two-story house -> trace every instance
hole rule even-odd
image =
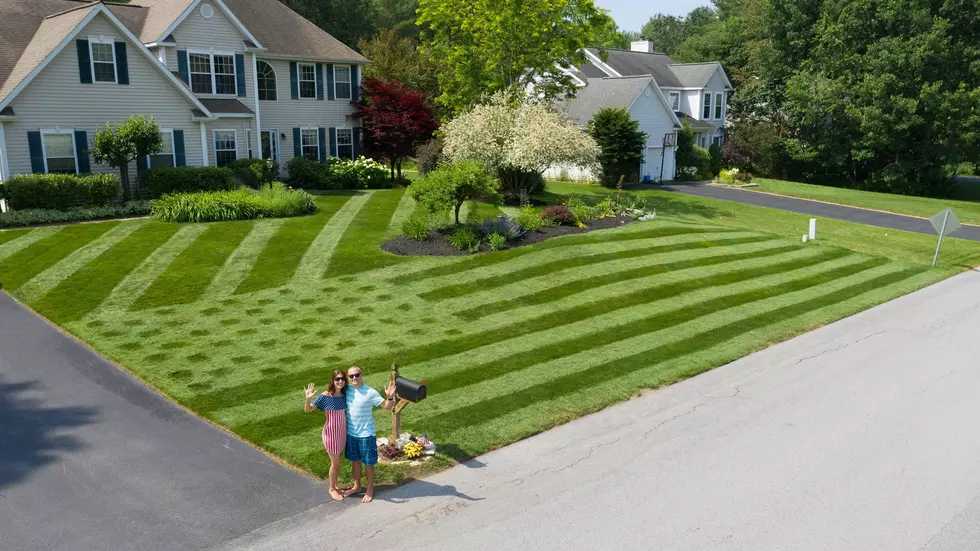
[[[0,179],[16,173],[112,171],[111,167],[96,164],[89,153],[96,127],[143,112],[152,115],[164,131],[164,150],[131,166],[132,174],[149,166],[225,165],[236,159],[251,158],[274,159],[283,164],[300,154],[323,160],[328,156],[353,158],[358,153],[361,132],[348,118],[359,88],[361,69],[367,60],[276,0],[137,0],[129,4],[67,0],[5,0],[0,6]]]
[[[685,122],[694,130],[696,144],[706,148],[713,143],[723,144],[728,93],[733,89],[720,64],[716,62],[687,64],[674,63],[667,55],[654,52],[652,41],[643,40],[631,43],[631,51],[590,47],[582,50],[588,61],[577,68],[558,68],[572,77],[578,87],[575,97],[559,106],[575,122],[584,126],[599,109],[606,107],[624,108],[648,136],[639,175],[640,180],[671,180],[675,173],[676,130]],[[569,171],[568,167],[556,167],[547,174],[554,177],[558,170]]]

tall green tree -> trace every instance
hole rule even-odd
[[[600,149],[598,160],[601,167],[600,184],[609,187],[615,187],[621,175],[629,178],[638,173],[643,156],[643,149],[646,143],[647,134],[639,129],[639,122],[632,119],[627,111],[621,108],[603,108],[596,113],[587,125],[589,135],[593,137]]]
[[[440,68],[438,79],[441,93],[437,101],[454,112],[461,112],[489,94],[500,91],[517,100],[533,82],[537,92],[545,99],[565,97],[576,89],[571,76],[555,69],[556,65],[577,66],[586,60],[580,48],[593,45],[597,34],[608,22],[609,17],[590,0],[420,0],[418,12],[418,24],[421,30],[423,52],[431,59],[438,62]]]
[[[639,32],[625,30],[618,26],[612,18],[610,17],[607,23],[597,30],[595,40],[592,46],[607,48],[620,49],[628,50],[632,41],[642,40]],[[608,15],[608,11],[604,12]]]
[[[289,7],[348,46],[354,48],[360,39],[369,39],[374,32],[377,6],[374,0],[279,0]],[[283,29],[280,31],[288,33],[290,29]]]
[[[650,18],[641,28],[640,34],[645,38],[653,41],[655,50],[670,55],[674,54],[687,37],[684,18],[658,13]]]
[[[418,52],[418,40],[401,35],[396,29],[381,29],[369,40],[360,39],[358,46],[362,54],[372,61],[363,68],[365,78],[374,78],[384,81],[397,81],[409,87],[422,91],[428,100],[434,100],[439,94],[437,71],[437,64]]]

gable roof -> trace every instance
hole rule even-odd
[[[273,57],[279,56],[284,57],[318,59],[364,63],[368,60],[329,34],[295,12],[277,0],[224,0],[225,4],[234,14],[252,33],[266,50],[263,55]]]
[[[647,86],[652,86],[666,110],[673,115],[661,93],[657,90],[655,81],[648,74],[643,76],[621,77],[588,78],[586,86],[578,88],[575,97],[560,103],[555,107],[567,114],[570,120],[579,125],[586,125],[598,111],[604,108],[616,108],[629,109]],[[680,125],[674,114],[674,123]]]
[[[132,29],[144,43],[152,43],[162,40],[167,29],[189,9],[194,0],[137,0],[145,9],[145,21],[140,29]]]
[[[593,47],[584,49],[591,60],[587,65],[604,72],[610,76],[629,76],[652,75],[660,87],[675,88],[704,88],[715,72],[720,70],[727,87],[732,87],[719,62],[712,62],[681,64],[675,63],[667,54]],[[585,71],[585,64],[577,69]],[[604,53],[606,59],[602,59]]]
[[[112,12],[105,4],[98,2],[83,4],[74,1],[70,9],[43,18],[37,26],[37,31],[24,47],[20,57],[8,73],[0,88],[0,110],[8,107],[11,100],[31,82],[75,37],[92,19],[101,14],[124,35],[128,42],[162,74],[196,107],[209,116],[210,112],[163,64],[159,63],[153,55],[138,39]],[[14,2],[26,0],[6,0]]]

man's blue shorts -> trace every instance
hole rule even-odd
[[[362,462],[364,465],[371,466],[378,464],[377,442],[375,436],[361,437],[352,436],[347,434],[346,446],[344,454],[346,459],[353,462]]]

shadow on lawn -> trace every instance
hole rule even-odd
[[[45,406],[40,394],[45,390],[36,382],[6,383],[0,380],[0,440],[3,444],[0,448],[0,489],[17,484],[28,478],[32,471],[41,469],[48,464],[58,460],[61,454],[76,451],[84,447],[78,439],[64,432],[68,429],[94,422],[96,410],[92,408],[72,407],[51,408]]]

